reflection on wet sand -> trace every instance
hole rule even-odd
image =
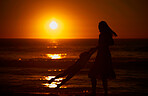
[[[47,46],[47,48],[57,48],[57,46]]]
[[[63,79],[66,79],[64,78],[57,78],[59,79],[55,79],[55,81],[50,84],[49,83],[45,83],[41,84],[44,85],[46,87],[52,88],[56,88],[58,84],[60,84]],[[48,81],[55,77],[56,76],[44,76],[43,79],[39,79],[42,80],[48,80]],[[62,86],[59,88],[68,88],[66,86]]]
[[[20,58],[17,60],[21,61],[23,59]]]
[[[64,54],[47,54],[45,55],[51,59],[60,59],[65,58],[67,54],[66,53]]]
[[[45,85],[47,87],[52,88],[56,88],[58,86],[55,84],[44,83],[43,85]]]

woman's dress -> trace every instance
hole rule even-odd
[[[97,48],[98,50],[98,52],[94,63],[90,70],[89,74],[88,75],[89,78],[93,78],[106,79],[112,79],[116,78],[115,72],[114,71],[112,67],[112,63],[111,56],[109,48],[110,45],[114,45],[112,44],[114,43],[112,37],[104,34],[102,34],[99,36],[99,40],[98,44],[99,43]]]

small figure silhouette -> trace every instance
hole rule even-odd
[[[98,26],[100,32],[98,46],[97,45],[96,50],[98,50],[98,52],[94,63],[91,68],[89,72],[88,77],[91,78],[92,86],[92,95],[95,96],[96,96],[96,90],[97,80],[95,79],[101,79],[103,83],[103,87],[105,92],[105,96],[109,95],[108,94],[107,83],[107,79],[113,78],[117,78],[116,77],[115,73],[112,67],[112,63],[111,56],[110,52],[109,47],[110,46],[114,44],[113,35],[116,36],[118,35],[110,29],[110,28],[105,21],[101,21]]]
[[[79,57],[80,57],[75,63],[66,69],[63,73],[58,75],[54,78],[53,78],[47,82],[50,84],[56,79],[62,77],[67,76],[66,79],[65,79],[59,84],[58,84],[56,88],[58,88],[64,84],[69,80],[79,71],[80,71],[81,68],[84,67],[84,66],[88,61],[93,53],[95,52],[94,48],[92,48],[87,52],[85,52],[81,53]]]

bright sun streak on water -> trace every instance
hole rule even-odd
[[[66,53],[64,54],[46,54],[47,56],[48,57],[52,59],[60,59],[65,58],[67,54]]]
[[[61,57],[62,59],[61,54],[48,54],[46,55],[52,59],[61,59]]]
[[[57,29],[58,25],[55,21],[52,21],[49,25],[50,28],[54,30],[55,29]]]

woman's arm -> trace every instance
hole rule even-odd
[[[93,48],[92,47],[89,51],[90,56],[91,55],[96,52],[96,51],[98,48],[98,46],[97,46]]]

